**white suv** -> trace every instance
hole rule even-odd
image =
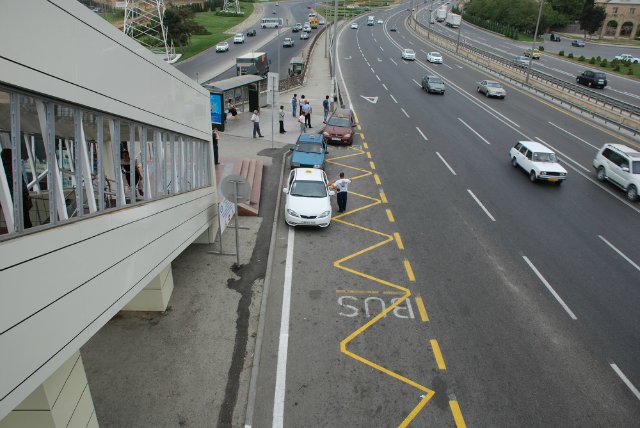
[[[519,141],[515,146],[510,149],[509,156],[514,167],[520,166],[528,175],[532,182],[539,180],[561,183],[567,178],[567,171],[560,165],[554,152],[544,145],[540,143],[531,141]]]
[[[592,164],[596,170],[598,180],[603,181],[608,180],[625,191],[628,199],[632,201],[638,200],[638,192],[640,188],[640,152],[636,150],[621,144],[605,144],[598,152]]]
[[[243,33],[239,33],[235,34],[233,42],[235,44],[244,43],[245,41],[245,37]]]

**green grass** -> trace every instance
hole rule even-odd
[[[116,23],[120,22],[124,20],[124,11],[115,11],[113,12],[105,12],[100,14],[105,20],[113,24]]]
[[[211,33],[207,35],[195,35],[191,37],[191,45],[183,48],[177,47],[176,52],[184,54],[180,60],[184,60],[206,50],[221,41],[226,39],[230,36],[224,33],[250,16],[253,10],[253,3],[248,3],[240,2],[240,7],[244,14],[243,16],[233,17],[228,17],[218,16],[213,12],[201,12],[195,14],[195,19],[197,23],[203,26]]]
[[[581,55],[580,51],[576,52],[565,52],[563,57],[557,54],[553,54],[564,59],[582,65],[586,69],[600,70],[631,78],[640,79],[640,64],[623,65],[622,63],[618,63],[619,71],[615,71],[611,61],[608,61],[606,67],[602,67],[599,61],[596,61],[594,65],[589,63],[591,58],[586,58],[585,61],[579,61],[578,59]],[[574,53],[574,58],[568,58],[569,53]],[[552,54],[551,52],[545,52],[546,55]],[[634,74],[628,75],[629,70]]]

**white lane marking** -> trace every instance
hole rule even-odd
[[[412,79],[415,84],[421,87],[421,84],[417,81],[414,79]]]
[[[623,258],[637,270],[640,271],[640,266],[634,262],[621,251],[617,248],[601,235],[598,235],[599,238]]]
[[[561,305],[573,320],[577,320],[577,318],[574,314],[562,299],[551,286],[538,270],[526,256],[522,256],[525,261],[533,271],[537,275],[540,280],[556,299]]]
[[[294,231],[294,227],[289,227],[286,258],[285,273],[283,290],[280,331],[278,351],[276,381],[275,386],[273,415],[272,422],[272,427],[277,428],[282,428],[283,424],[286,384],[286,372],[288,347],[291,292],[293,263]]]
[[[414,45],[414,43],[413,42],[409,40],[408,43],[412,45]]]
[[[571,158],[551,145],[540,138],[538,137],[534,137],[534,138],[553,149],[555,152],[559,153],[564,157],[568,159],[581,168],[587,172],[590,172],[590,170]]]
[[[420,129],[419,127],[416,127],[417,130],[425,141],[428,141],[428,139],[425,135]]]
[[[548,123],[558,129],[575,138],[582,142],[591,147],[597,151],[599,148],[572,133],[549,121]]]
[[[481,202],[470,189],[467,189],[468,192],[476,202],[482,209],[485,213],[491,220],[495,222],[496,220]]]
[[[636,397],[640,400],[640,392],[631,382],[618,367],[615,363],[611,362],[610,365],[611,367],[621,379],[627,386]]]
[[[384,89],[388,91],[388,89],[386,85],[384,84],[381,85],[385,88]]]
[[[447,64],[443,64],[444,66],[449,68],[452,69],[454,68],[452,67]]]
[[[458,69],[463,69],[463,67],[459,65],[456,64],[456,67],[460,68]]]
[[[375,72],[373,68],[371,67],[370,66],[371,71],[375,74]]]
[[[377,57],[377,62],[382,62],[382,59],[378,58]]]
[[[392,62],[397,66],[398,65],[394,59],[390,58],[391,63]]]
[[[380,50],[383,51],[384,51],[383,47],[381,46],[380,45]]]
[[[488,141],[483,137],[476,131],[470,126],[460,118],[457,119],[463,124],[477,136],[483,141],[487,144],[490,145],[490,142]]]
[[[399,103],[398,102],[392,94],[390,94],[390,96],[393,100],[395,103]]]
[[[401,108],[401,110],[405,115],[408,119],[410,117],[406,111],[405,112],[404,108]]]
[[[439,152],[436,152],[436,154],[445,165],[450,171],[455,177],[457,175],[455,171],[452,168],[440,154]]]
[[[374,42],[376,42],[377,44],[377,42],[376,38],[373,38]]]
[[[376,74],[376,76],[375,77],[379,80],[377,81],[381,81],[380,77]]]

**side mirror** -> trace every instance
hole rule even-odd
[[[333,190],[331,190],[328,192],[329,196],[333,196],[335,195],[335,191]]]
[[[290,151],[293,151],[294,149],[294,147],[292,147],[291,146]]]
[[[287,194],[288,192],[288,188],[284,188],[282,189],[283,193]]]
[[[630,170],[627,166],[623,166],[622,168],[621,166],[622,171],[627,172],[631,171]]]

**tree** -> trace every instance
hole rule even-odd
[[[577,20],[580,18],[584,3],[584,0],[548,0],[553,10],[565,16],[571,20]]]
[[[585,35],[588,34],[590,35],[597,31],[602,25],[606,17],[606,10],[601,6],[595,6],[595,0],[585,0],[580,19],[580,29],[585,31]]]
[[[208,34],[207,30],[202,26],[195,22],[195,14],[190,8],[186,7],[179,8],[174,6],[170,6],[166,8],[164,16],[164,24],[168,31],[168,39],[173,42],[174,46],[186,46],[190,44],[190,39],[193,34]]]

